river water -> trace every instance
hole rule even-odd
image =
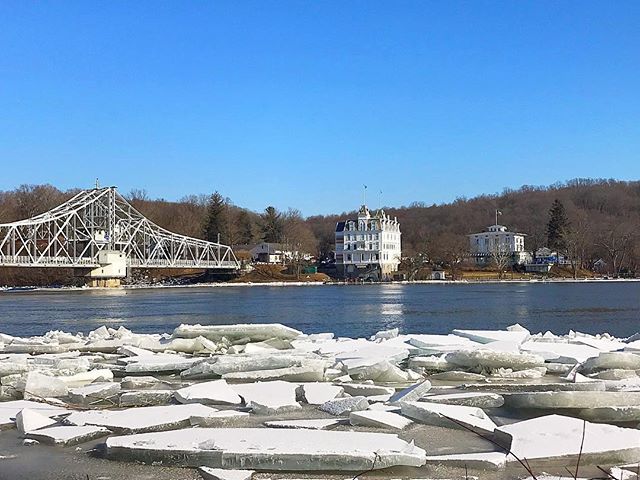
[[[104,324],[116,328],[121,325],[140,333],[169,332],[181,323],[219,324],[280,322],[308,333],[327,332],[350,337],[368,336],[379,330],[398,327],[404,333],[448,333],[454,328],[479,329],[500,329],[517,322],[534,332],[547,331],[562,334],[571,329],[589,333],[608,332],[622,338],[640,331],[640,282],[585,282],[579,283],[411,284],[290,286],[284,287],[262,286],[163,288],[63,291],[0,292],[0,332],[16,335],[40,335],[52,329],[86,333]]]

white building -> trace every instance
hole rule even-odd
[[[349,278],[356,278],[378,280],[389,280],[398,269],[401,256],[401,234],[398,219],[387,216],[382,209],[372,214],[364,204],[359,210],[357,218],[339,222],[336,224],[335,241],[336,266],[339,275]]]
[[[510,255],[512,264],[520,264],[525,263],[529,260],[530,256],[525,250],[525,238],[526,234],[508,231],[506,226],[496,225],[489,226],[487,231],[468,235],[470,242],[470,252],[476,263],[480,265],[485,265],[491,263],[497,255],[505,256]]]

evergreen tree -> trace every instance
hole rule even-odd
[[[275,243],[279,243],[282,241],[284,225],[281,213],[280,213],[272,206],[268,206],[265,211],[261,216],[261,220],[262,239],[266,242]]]
[[[558,253],[566,251],[567,245],[566,236],[569,226],[569,222],[563,205],[557,198],[553,203],[551,208],[549,211],[549,220],[547,226],[547,238],[548,248],[557,251]]]
[[[241,244],[251,244],[254,239],[254,234],[253,223],[251,218],[249,214],[246,210],[240,210],[237,215],[236,220],[238,231],[238,242]]]
[[[228,240],[228,207],[227,203],[220,193],[216,191],[216,192],[212,194],[207,204],[207,212],[203,229],[203,235],[205,240],[213,242],[218,242],[218,234],[220,234],[220,241],[223,243]]]

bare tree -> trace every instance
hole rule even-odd
[[[507,243],[498,241],[492,242],[489,249],[491,259],[493,263],[498,271],[498,278],[502,279],[507,268],[512,264],[513,258],[513,253]]]
[[[566,251],[572,270],[573,278],[577,279],[579,269],[583,268],[590,235],[590,226],[584,214],[578,212],[569,226],[564,229],[562,233],[566,247]]]
[[[450,269],[453,281],[459,277],[459,269],[462,262],[469,254],[469,249],[468,242],[465,236],[455,234],[448,232],[444,232],[432,238],[431,247],[431,257],[432,263],[437,263]]]
[[[618,276],[622,267],[634,248],[634,244],[638,235],[638,229],[637,225],[631,225],[626,222],[617,221],[610,225],[608,229],[601,231],[598,239],[597,244],[604,249],[611,266],[611,273]]]
[[[297,278],[299,278],[302,266],[310,259],[310,253],[315,251],[317,246],[317,241],[310,228],[305,222],[299,210],[290,209],[283,214],[283,222],[282,247],[285,252],[289,252],[288,256],[285,260],[290,264]]]

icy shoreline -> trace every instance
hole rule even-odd
[[[613,279],[595,278],[573,279],[556,278],[552,279],[536,279],[524,280],[520,279],[486,280],[427,280],[405,281],[395,281],[380,283],[317,282],[291,281],[259,282],[221,282],[197,283],[185,285],[155,284],[124,285],[120,287],[30,287],[19,287],[26,290],[20,290],[15,287],[7,286],[0,287],[0,293],[5,292],[9,293],[14,292],[26,293],[31,292],[58,292],[91,291],[133,290],[170,288],[175,289],[186,288],[221,288],[244,287],[306,287],[329,286],[353,286],[408,285],[467,285],[490,284],[574,284],[597,283],[621,283],[640,282],[639,278],[627,279]]]
[[[517,325],[499,331],[453,330],[449,335],[401,334],[396,330],[382,331],[367,339],[336,338],[330,333],[308,335],[277,323],[214,326],[182,325],[169,334],[136,334],[123,327],[116,329],[101,327],[87,334],[53,331],[38,337],[25,338],[0,334],[0,446],[11,454],[0,459],[0,467],[23,468],[34,450],[76,456],[78,463],[105,462],[113,467],[133,461],[143,464],[200,468],[202,478],[243,479],[274,471],[283,477],[298,472],[313,472],[314,477],[378,470],[383,477],[421,478],[460,477],[465,470],[486,479],[507,475],[522,478],[528,474],[515,458],[525,458],[537,475],[544,471],[559,475],[580,458],[580,472],[596,474],[599,467],[616,468],[640,459],[640,335],[622,339],[607,335],[532,333]],[[84,454],[96,446],[101,453],[99,461]]]

